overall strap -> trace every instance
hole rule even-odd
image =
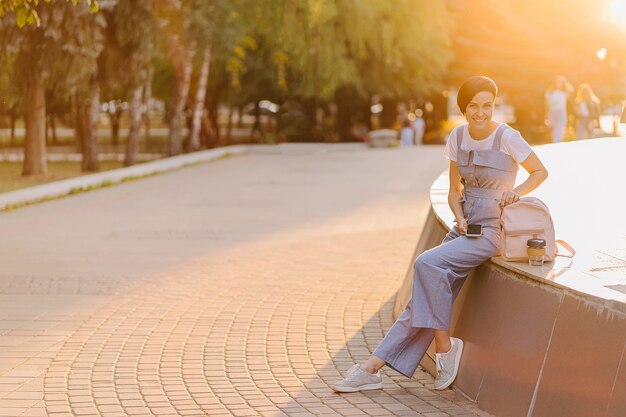
[[[502,123],[497,127],[494,140],[493,143],[492,150],[495,150],[500,151],[501,147],[501,143],[503,134],[508,127],[506,124]]]
[[[457,154],[461,147],[465,126],[459,126],[456,130],[457,150]]]

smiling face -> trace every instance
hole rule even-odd
[[[495,97],[493,93],[485,91],[481,91],[474,96],[467,105],[465,113],[465,117],[470,126],[474,130],[480,130],[485,129],[488,127],[493,115]]]

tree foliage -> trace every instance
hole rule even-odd
[[[18,29],[9,23],[12,16],[3,16],[0,26],[0,37],[4,43],[0,53],[4,62],[10,62],[13,68],[11,82],[25,92],[24,110],[26,133],[24,175],[46,173],[45,141],[46,121],[46,90],[51,91],[59,97],[68,97],[84,90],[92,80],[97,70],[97,58],[102,50],[102,30],[106,23],[101,15],[92,13],[88,5],[84,3],[78,4],[62,1],[57,3],[49,2],[41,2],[28,5],[36,11],[39,21],[39,26],[31,25]]]
[[[74,92],[80,83],[97,70],[96,60],[102,49],[102,30],[105,25],[104,18],[98,14],[92,14],[84,7],[71,7],[64,2],[57,5],[41,4],[37,9],[41,24],[37,26],[28,26],[15,31],[9,25],[2,25],[3,39],[7,47],[3,49],[3,54],[14,57],[15,81],[19,84],[26,85],[35,74],[40,74],[59,89],[70,93]]]
[[[154,52],[157,23],[151,10],[154,2],[150,0],[135,0],[131,1],[119,1],[114,7],[102,9],[101,13],[106,20],[106,26],[104,32],[104,48],[98,59],[98,77],[103,89],[103,96],[105,100],[116,99],[127,100],[130,96],[130,91],[145,82]]]
[[[26,25],[34,25],[39,26],[41,22],[37,7],[41,1],[38,0],[2,0],[0,3],[0,17],[1,17],[8,13],[15,13],[15,22],[20,29]],[[88,5],[93,13],[97,12],[99,7],[97,0],[83,0]],[[81,0],[64,0],[64,1],[73,3],[76,6]],[[41,0],[45,3],[52,3],[54,0]]]
[[[291,95],[317,98],[323,100],[331,100],[336,89],[344,84],[355,84],[360,92],[395,96],[427,93],[440,87],[447,64],[451,58],[449,33],[451,29],[448,11],[441,2],[402,0],[391,2],[372,0],[302,0],[275,2],[268,0],[264,2],[256,2],[255,30],[273,52],[274,66],[279,73],[278,80],[280,86]]]

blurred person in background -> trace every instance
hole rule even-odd
[[[410,121],[407,119],[402,121],[402,127],[400,131],[400,143],[402,147],[406,147],[413,146],[414,142],[414,130],[412,126]]]
[[[595,95],[590,85],[586,83],[581,83],[576,92],[575,107],[577,134],[578,139],[591,138],[593,137],[593,132],[595,127],[599,127],[600,107],[599,99]]]
[[[555,80],[548,88],[545,94],[546,103],[548,114],[548,120],[551,130],[553,143],[557,143],[563,140],[565,131],[567,124],[567,101],[570,95],[574,92],[574,88],[564,76],[558,75]]]
[[[420,109],[416,109],[414,115],[415,113],[415,118],[411,121],[415,134],[415,145],[422,145],[425,129],[425,121],[423,117],[423,111]]]
[[[369,133],[367,125],[360,119],[357,119],[357,121],[351,125],[350,130],[349,128],[349,133],[351,137],[357,140],[363,141],[364,143],[368,143],[370,139],[369,137]]]

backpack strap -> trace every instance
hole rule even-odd
[[[493,143],[492,150],[495,150],[500,151],[501,147],[501,143],[503,134],[507,128],[509,128],[510,127],[503,123],[497,127],[494,140]]]
[[[563,240],[555,240],[555,244],[559,244],[569,251],[570,253],[569,255],[559,254],[558,249],[558,245],[556,248],[557,252],[557,256],[561,256],[571,258],[575,255],[576,252],[573,247]]]

